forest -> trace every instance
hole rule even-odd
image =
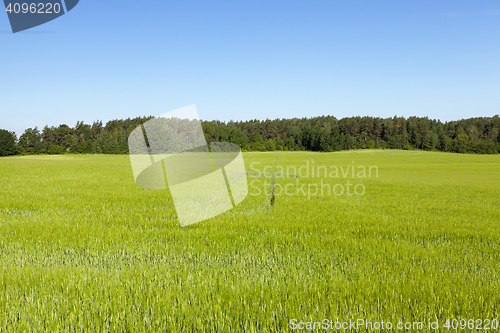
[[[207,142],[231,142],[239,145],[243,151],[309,151],[328,152],[361,149],[385,149],[420,150],[462,153],[495,154],[500,153],[500,116],[479,117],[446,122],[432,120],[427,117],[396,117],[391,118],[353,117],[337,119],[333,116],[325,116],[310,118],[238,121],[201,121]],[[128,154],[128,137],[135,128],[155,117],[138,117],[133,119],[113,120],[104,124],[100,121],[95,121],[92,125],[79,122],[73,127],[64,124],[57,127],[29,128],[19,136],[6,130],[0,130],[0,156],[42,154],[64,154],[68,153],[87,154]]]

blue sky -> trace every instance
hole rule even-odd
[[[0,127],[21,133],[27,127],[56,126],[63,123],[74,126],[79,119],[88,123],[148,115],[157,115],[195,103],[202,119],[239,120],[333,115],[339,118],[358,115],[382,117],[405,116],[427,116],[444,121],[479,116],[492,116],[500,113],[500,1],[494,1],[227,1],[100,1],[82,0],[75,9],[58,19],[25,32],[11,34],[6,12],[0,14]]]

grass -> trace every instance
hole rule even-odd
[[[53,332],[80,331],[112,332],[189,331],[226,332],[279,332],[290,330],[290,320],[307,321],[363,319],[388,322],[425,322],[457,318],[494,319],[500,315],[500,155],[464,155],[414,151],[361,151],[330,153],[285,152],[277,153],[245,153],[249,181],[253,186],[244,202],[225,214],[185,228],[180,227],[168,190],[145,190],[135,186],[128,156],[85,156],[77,155],[0,158],[0,331]],[[298,174],[300,166],[312,165],[317,166],[378,166],[378,177],[362,178],[348,176],[335,178]],[[326,184],[363,184],[365,195],[303,195],[296,187],[313,188],[322,181]],[[276,169],[295,166],[298,171],[276,175]],[[273,206],[268,186],[275,181]],[[290,195],[279,193],[287,184]]]

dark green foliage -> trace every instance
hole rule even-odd
[[[454,152],[461,153],[468,153],[471,149],[471,142],[466,134],[459,134],[458,137],[453,140],[452,149]]]
[[[263,139],[260,133],[258,132],[260,131],[254,131],[254,133],[252,135],[251,143],[258,143],[262,144],[263,143]]]
[[[0,129],[0,157],[4,156],[8,156],[17,154],[16,139],[15,135],[12,133],[6,130]]]
[[[41,153],[43,145],[41,141],[42,139],[42,135],[36,126],[35,129],[29,128],[20,136],[18,145],[21,153],[26,154],[34,154]]]
[[[242,122],[201,121],[207,142],[229,142],[237,144],[245,151],[316,151],[327,152],[357,149],[399,149],[406,150],[421,149],[431,151],[466,153],[495,154],[500,152],[500,116],[473,118],[443,123],[437,120],[415,117],[404,118],[400,117],[387,118],[359,117],[344,118],[339,120],[332,116],[297,119],[253,120]],[[95,122],[91,126],[79,121],[73,129],[64,124],[57,127],[45,127],[41,133],[37,128],[26,130],[19,140],[19,151],[24,154],[58,154],[65,153],[98,154],[128,154],[128,137],[135,128],[154,117],[140,117],[135,119],[113,120],[103,126],[102,122]]]

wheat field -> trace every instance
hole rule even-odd
[[[285,152],[244,154],[250,193],[239,206],[219,216],[181,229],[169,190],[145,190],[135,185],[128,156],[89,155],[33,156],[0,158],[0,332],[195,332],[280,332],[292,330],[296,322],[367,320],[391,322],[424,322],[424,332],[428,322],[466,319],[499,320],[500,306],[500,155],[468,155],[415,151],[369,150],[331,153]]]

